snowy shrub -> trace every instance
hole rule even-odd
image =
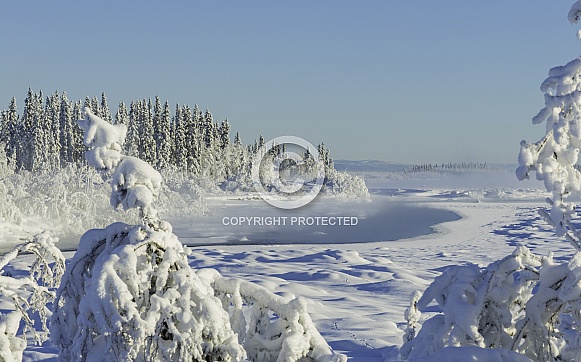
[[[346,172],[339,172],[332,169],[326,169],[326,177],[323,189],[322,189],[325,194],[330,194],[350,198],[356,198],[369,199],[370,195],[364,180],[360,177],[351,175]]]
[[[518,247],[513,254],[491,264],[486,268],[482,269],[475,265],[457,266],[450,267],[429,286],[424,293],[413,293],[410,306],[406,312],[408,323],[405,340],[400,352],[404,358],[428,356],[446,347],[476,346],[482,348],[498,348],[511,349],[515,343],[513,339],[517,326],[517,320],[530,311],[524,307],[531,296],[532,289],[538,281],[539,268],[543,260],[524,247]],[[420,311],[428,306],[434,299],[442,312],[425,322],[416,336],[417,323],[421,315]],[[532,334],[527,338],[536,338]]]
[[[337,362],[346,360],[344,355],[333,353],[329,346],[319,333],[308,314],[305,300],[301,298],[289,300],[274,294],[261,286],[238,279],[222,277],[215,269],[203,269],[198,272],[201,278],[209,280],[217,295],[222,301],[224,309],[229,311],[231,324],[238,335],[238,340],[244,347],[251,361],[297,361],[304,357],[321,362]],[[249,308],[249,321],[245,319],[244,307]]]
[[[101,175],[92,168],[71,164],[65,168],[33,173],[25,171],[5,177],[0,185],[0,216],[6,221],[19,225],[28,220],[41,222],[50,229],[52,233],[57,235],[80,234],[89,228],[102,227],[121,217],[126,222],[137,222],[137,212],[129,213],[121,216],[110,207],[110,185],[102,179]]]
[[[198,277],[189,266],[187,259],[188,251],[171,232],[169,224],[161,222],[157,225],[130,226],[122,223],[113,224],[103,230],[91,230],[82,237],[78,250],[69,265],[55,301],[55,312],[51,321],[51,338],[54,344],[59,347],[61,360],[90,361],[114,360],[133,361],[167,361],[171,360],[188,361],[236,361],[244,358],[244,351],[238,343],[237,336],[231,329],[227,312],[223,310],[220,300],[215,297],[211,286]]]
[[[43,223],[45,228],[49,228],[52,234],[60,237],[78,235],[91,228],[102,228],[117,220],[133,224],[139,221],[139,214],[137,210],[131,209],[123,213],[118,212],[111,208],[111,183],[92,167],[70,164],[66,167],[32,173],[25,171],[6,175],[0,185],[0,219],[20,226],[28,220]],[[162,171],[164,182],[161,186],[158,199],[158,210],[165,216],[183,216],[200,215],[207,212],[207,206],[204,200],[204,194],[215,191],[200,188],[197,178],[188,177],[187,173],[168,169]]]
[[[422,357],[435,356],[443,348],[472,346],[482,348],[492,348],[517,352],[535,361],[581,360],[581,354],[581,264],[581,254],[577,252],[571,260],[560,263],[555,262],[551,256],[541,257],[533,254],[524,247],[518,247],[513,254],[482,269],[474,265],[450,267],[429,286],[424,293],[414,293],[410,306],[406,311],[408,327],[404,338],[405,342],[400,351],[402,357],[412,359]],[[436,301],[441,312],[425,321],[416,336],[417,323],[421,317],[421,312],[431,301]]]
[[[18,246],[0,259],[0,270],[4,270],[0,278],[0,294],[5,299],[11,300],[15,310],[6,314],[0,313],[0,361],[21,361],[23,351],[27,344],[25,333],[31,332],[36,343],[39,344],[46,340],[48,335],[48,327],[47,322],[51,310],[46,306],[53,301],[55,296],[54,290],[59,283],[64,272],[65,259],[60,251],[54,244],[57,240],[51,237],[47,231],[30,238],[27,242]],[[35,257],[28,275],[14,276],[5,269],[8,263],[16,258],[20,253],[32,253]],[[31,313],[37,313],[39,317],[41,330],[37,330],[31,317]],[[23,334],[22,338],[16,335],[22,323],[23,325]]]

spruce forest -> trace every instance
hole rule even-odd
[[[29,88],[24,104],[23,112],[19,114],[16,98],[12,98],[7,110],[2,111],[0,129],[0,160],[6,159],[7,166],[15,172],[27,171],[35,172],[63,167],[72,163],[81,164],[85,162],[84,155],[83,134],[76,121],[83,118],[83,108],[88,107],[98,116],[113,124],[126,124],[127,134],[124,150],[125,154],[142,159],[160,170],[172,167],[188,174],[206,178],[220,185],[224,183],[249,186],[252,158],[265,143],[263,136],[246,146],[237,132],[231,142],[231,127],[227,119],[220,122],[215,120],[209,110],[202,111],[198,106],[178,105],[172,110],[168,101],[162,103],[159,97],[132,101],[128,106],[122,101],[115,113],[110,111],[105,93],[99,97],[87,98],[83,101],[70,101],[66,93],[55,92],[45,97],[42,92],[35,92]],[[330,185],[329,181],[336,179],[329,150],[321,143],[316,151],[327,172],[326,186]],[[268,152],[273,156],[284,151],[284,147],[275,147]],[[311,151],[304,151],[305,165],[310,165]]]

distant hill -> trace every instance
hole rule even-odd
[[[334,165],[336,170],[341,171],[364,172],[401,172],[414,166],[413,165],[382,161],[378,160],[334,160]]]

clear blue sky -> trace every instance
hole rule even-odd
[[[12,96],[16,96],[21,112],[28,87],[45,92],[66,91],[72,100],[107,94],[110,108],[115,111],[119,102],[159,96],[173,105],[186,103],[210,109],[218,121],[227,118],[248,144],[262,133],[267,140],[283,134],[303,137],[315,144],[324,141],[337,159],[376,159],[407,163],[477,161],[516,163],[520,139],[535,141],[544,134],[544,126],[533,126],[530,120],[544,104],[539,87],[550,67],[561,65],[581,54],[581,43],[575,37],[577,27],[567,23],[566,15],[573,0],[467,0],[415,1],[409,0],[357,1],[234,1],[0,1],[2,17],[0,24],[0,109],[6,109]]]

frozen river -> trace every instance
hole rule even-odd
[[[346,200],[324,197],[319,197],[310,204],[296,210],[283,210],[275,208],[261,200],[232,197],[217,197],[208,199],[209,215],[187,218],[170,218],[175,233],[183,243],[192,246],[226,244],[244,245],[257,244],[338,244],[392,241],[416,237],[434,232],[434,225],[460,219],[459,215],[451,211],[428,204],[386,195],[374,195],[371,202]]]

